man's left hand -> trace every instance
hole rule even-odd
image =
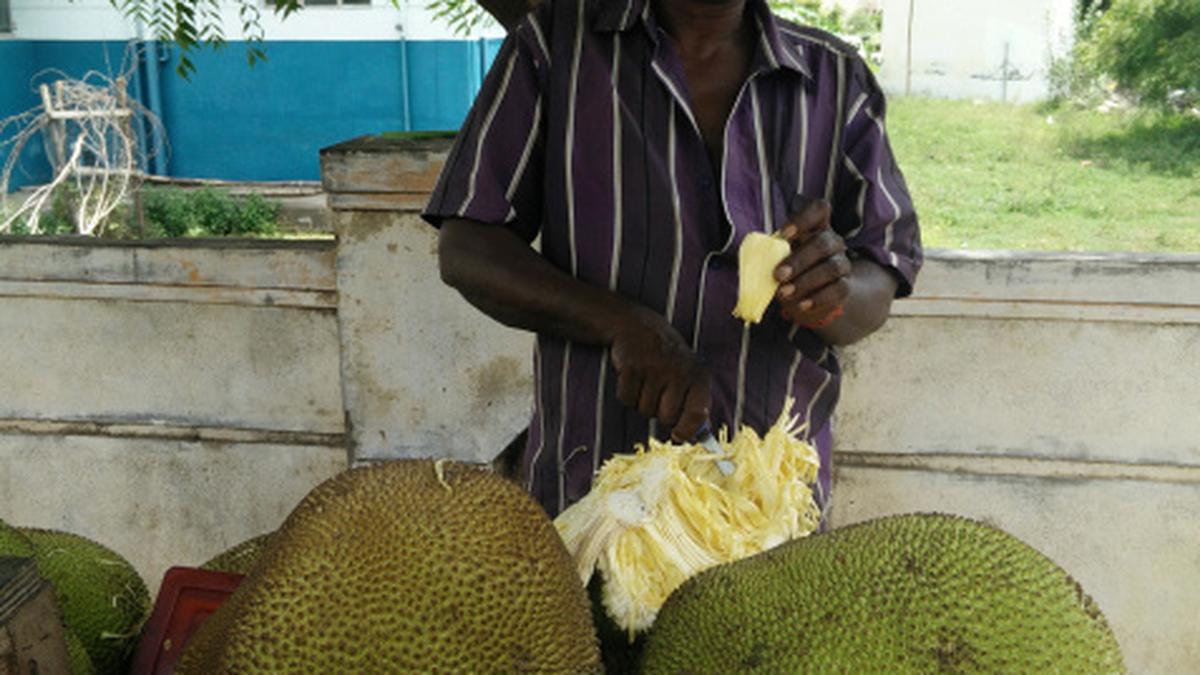
[[[810,328],[823,328],[843,314],[843,306],[850,295],[849,279],[852,269],[843,239],[832,229],[830,221],[831,209],[829,203],[818,199],[791,217],[780,234],[792,244],[792,253],[775,269],[775,278],[781,283],[777,293],[784,317],[798,324]]]

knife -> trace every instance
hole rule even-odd
[[[696,434],[693,442],[703,447],[710,452],[719,455],[725,455],[725,452],[716,438],[712,430],[710,423],[706,420]],[[722,474],[728,476],[734,473],[735,467],[732,461],[725,459],[721,459],[716,463],[719,470]]]

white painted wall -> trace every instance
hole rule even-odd
[[[1065,53],[1072,39],[1074,2],[1068,0],[882,0],[883,18],[881,83],[890,94],[904,93],[908,67],[907,42],[909,10],[912,5],[911,93],[919,95],[952,98],[972,98],[1026,102],[1044,99],[1049,91],[1046,78],[1052,55]],[[1005,91],[1002,75],[1005,70],[1006,45],[1010,80]]]
[[[310,40],[319,41],[420,39],[461,39],[441,23],[435,21],[424,0],[401,0],[399,8],[387,0],[372,0],[371,6],[317,7],[306,8],[283,20],[264,2],[262,10],[262,23],[268,40]],[[42,40],[125,40],[137,36],[136,28],[105,0],[11,0],[15,39]],[[222,10],[226,39],[241,39],[241,22],[234,4],[226,2]],[[478,30],[471,38],[504,36],[503,28],[496,25]]]

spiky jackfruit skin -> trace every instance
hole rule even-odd
[[[53,584],[64,622],[82,644],[96,673],[124,673],[150,608],[149,593],[141,577],[127,561],[109,548],[81,536],[57,531],[21,528],[20,532],[32,543],[39,573]]]
[[[257,562],[270,539],[273,533],[266,533],[247,540],[223,552],[201,565],[200,569],[224,572],[235,574],[249,574]]]
[[[261,672],[381,673],[400,672],[597,672],[600,663],[588,600],[570,558],[545,512],[516,485],[486,471],[455,463],[443,464],[443,485],[432,461],[402,460],[344,472],[312,490],[275,533],[249,577],[187,643],[177,670],[180,675]]]
[[[71,675],[95,675],[96,671],[88,654],[80,638],[68,628],[63,628]]]
[[[684,583],[665,603],[649,636],[643,661],[646,675],[661,673],[908,672],[1116,673],[1125,671],[1118,645],[1101,611],[1066,572],[1040,553],[999,529],[963,518],[937,515],[909,515],[885,518],[786,543],[759,555],[708,570]]]

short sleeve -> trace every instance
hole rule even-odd
[[[520,29],[510,34],[503,43],[458,135],[423,215],[428,222],[438,228],[446,218],[464,218],[487,224],[508,226],[528,241],[533,241],[540,227],[543,128],[541,88],[543,57],[527,37],[528,32]]]
[[[845,239],[848,249],[856,255],[873,261],[891,272],[898,281],[896,297],[910,296],[923,259],[918,220],[908,188],[890,147],[885,124],[886,100],[874,77],[861,61],[855,61],[848,87],[848,110],[843,136],[843,156],[834,198],[834,227]]]

